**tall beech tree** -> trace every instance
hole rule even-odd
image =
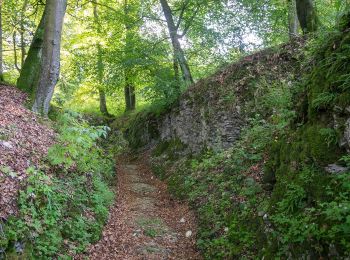
[[[185,54],[181,46],[179,39],[178,31],[179,25],[176,25],[174,21],[174,17],[173,16],[172,11],[167,1],[168,0],[160,0],[160,1],[164,15],[165,16],[168,28],[169,34],[172,44],[174,55],[182,72],[183,78],[185,82],[189,85],[193,83],[193,79],[188,62],[185,56]],[[174,67],[176,73],[176,67],[176,61],[174,61]]]
[[[25,35],[25,23],[26,21],[25,12],[28,6],[28,1],[30,0],[24,0],[21,11],[20,20],[20,29],[19,31],[20,35],[20,39],[21,57],[21,66],[23,67],[24,62],[25,60],[26,54]]]
[[[311,33],[317,31],[319,23],[317,13],[314,5],[314,1],[312,0],[296,0],[296,5],[298,17],[299,22],[304,34]]]
[[[60,69],[60,54],[61,38],[63,22],[68,0],[46,0],[45,15],[46,16],[44,24],[43,45],[41,59],[41,66],[38,83],[35,93],[34,103],[32,109],[35,112],[47,116],[50,106],[50,102],[52,98],[57,81],[58,81]]]
[[[289,35],[290,39],[291,39],[295,38],[298,34],[298,18],[296,4],[296,0],[288,0],[288,23]]]
[[[45,26],[46,26],[46,17],[47,12],[46,7],[43,13],[39,24],[34,35],[31,45],[29,49],[28,54],[22,66],[21,70],[20,75],[17,81],[17,87],[26,92],[30,94],[34,94],[34,91],[38,83],[38,79],[40,74],[41,67],[41,63],[42,59],[41,60],[43,46]]]
[[[132,67],[130,64],[126,64],[128,65],[125,65],[124,74],[125,80],[124,93],[125,97],[126,111],[130,111],[135,110],[136,106],[136,100],[135,87],[133,83]],[[130,21],[132,20],[132,15],[130,11],[131,7],[129,2],[127,1],[129,0],[124,0],[124,15],[125,37],[125,43],[124,54],[125,56],[133,51],[133,44],[134,46],[133,37],[133,26],[135,26],[134,21]]]
[[[102,48],[100,43],[97,43],[97,78],[99,85],[98,89],[99,93],[100,111],[103,115],[109,116],[106,100],[106,95],[105,91],[103,87],[104,72],[103,53]],[[99,3],[95,2],[93,4],[93,10],[94,18],[96,29],[97,34],[101,34],[101,25],[99,19],[97,4]]]

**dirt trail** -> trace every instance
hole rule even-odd
[[[187,259],[202,259],[195,248],[195,240],[196,230],[195,219],[188,206],[173,200],[166,191],[166,185],[154,177],[146,164],[139,160],[128,162],[124,160],[118,163],[117,171],[118,177],[116,203],[111,210],[109,220],[104,230],[102,240],[89,248],[87,257],[90,259],[119,259],[128,260],[145,259],[149,260],[168,259],[174,259],[178,260]]]

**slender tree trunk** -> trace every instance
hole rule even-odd
[[[25,43],[24,36],[24,31],[23,33],[22,28],[20,33],[21,49],[21,67],[23,67],[26,55]]]
[[[21,68],[23,67],[26,55],[25,36],[25,12],[27,8],[28,4],[28,0],[25,0],[22,7],[21,19],[20,24],[20,34],[21,52]]]
[[[43,40],[45,27],[46,14],[47,12],[45,7],[45,9],[40,22],[37,28],[30,47],[26,58],[22,66],[20,75],[17,81],[17,87],[22,90],[30,94],[34,94],[35,88],[37,86],[39,77],[41,70],[41,60],[43,44]]]
[[[135,87],[130,83],[130,79],[126,73],[126,75],[125,77],[126,85],[124,89],[125,97],[126,111],[130,111],[135,110],[136,106],[136,102]],[[127,73],[129,72],[125,72]]]
[[[298,18],[296,4],[296,0],[289,0],[288,3],[288,17],[289,35],[290,39],[291,39],[295,38],[298,34]]]
[[[298,18],[299,21],[304,34],[311,33],[317,31],[319,23],[316,10],[314,4],[313,0],[296,0],[296,3]]]
[[[125,111],[127,112],[131,110],[131,106],[130,93],[130,88],[127,86],[124,87],[125,103]]]
[[[20,69],[18,65],[17,49],[16,39],[17,37],[16,31],[14,29],[12,36],[13,44],[14,58],[14,62],[15,68],[16,68],[19,73],[20,71]]]
[[[125,105],[126,103],[125,111],[130,111],[135,110],[136,106],[136,102],[135,87],[132,85],[127,85],[124,87],[125,99]]]
[[[160,1],[163,11],[165,17],[167,22],[169,33],[173,47],[174,52],[176,59],[177,59],[183,75],[184,81],[189,85],[193,83],[193,78],[187,60],[186,60],[184,52],[179,41],[178,33],[178,29],[176,27],[172,13],[172,12],[168,3],[167,0],[160,0]]]
[[[2,19],[2,1],[0,1],[0,81],[4,81],[3,72],[3,36]]]
[[[102,114],[106,116],[110,116],[110,115],[107,108],[106,97],[105,91],[100,89],[99,92],[100,106],[100,110]]]
[[[99,87],[99,93],[100,111],[103,115],[107,116],[111,115],[108,112],[106,100],[106,96],[105,92],[103,88],[104,68],[103,59],[102,47],[98,42],[97,45],[97,72]],[[101,32],[97,7],[97,2],[96,2],[94,3],[93,4],[93,8],[94,18],[97,30],[97,34]]]
[[[58,81],[60,69],[60,54],[61,38],[63,22],[67,4],[67,0],[46,0],[45,12],[48,16],[45,20],[45,25],[43,45],[42,53],[41,70],[38,85],[32,110],[37,113],[47,116],[50,106],[50,102],[52,98],[57,81]]]
[[[136,106],[136,102],[135,87],[132,80],[132,69],[131,65],[127,65],[124,70],[125,78],[125,85],[124,89],[125,97],[125,105],[126,105],[125,109],[126,111],[130,111],[135,110]],[[126,54],[132,52],[133,47],[133,43],[132,40],[133,34],[131,30],[132,29],[130,24],[129,17],[129,10],[128,1],[126,0],[124,2],[124,13],[125,17],[124,22],[126,32],[125,41],[125,50],[124,50]]]

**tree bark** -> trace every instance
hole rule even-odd
[[[171,9],[167,1],[168,0],[160,0],[164,15],[166,19],[169,32],[173,48],[174,54],[177,60],[182,72],[183,78],[187,85],[194,83],[190,68],[187,61],[183,50],[179,41],[178,33],[178,29],[175,24]]]
[[[136,106],[136,102],[135,87],[132,85],[127,85],[124,87],[125,99],[125,111],[130,111],[135,110]]]
[[[125,95],[126,111],[131,111],[135,110],[136,106],[136,102],[135,87],[132,85],[126,85],[124,89]]]
[[[104,70],[103,57],[101,44],[97,43],[97,72],[99,87],[99,93],[100,111],[103,115],[108,116],[110,115],[107,108],[106,97],[105,90],[104,92],[103,86]],[[96,28],[98,35],[101,31],[97,7],[97,2],[93,2],[93,10],[95,23],[97,30]]]
[[[14,58],[14,62],[15,68],[16,68],[19,73],[20,71],[20,69],[18,65],[17,49],[17,46],[16,41],[17,35],[16,30],[14,30],[12,36],[13,44]]]
[[[298,36],[298,18],[296,4],[296,0],[289,0],[288,3],[288,18],[289,36],[291,40],[297,36]]]
[[[313,0],[296,0],[296,3],[298,18],[299,21],[304,34],[311,33],[317,31],[319,23],[316,10],[314,4]]]
[[[60,69],[60,54],[61,38],[63,22],[67,4],[67,0],[46,0],[45,12],[47,16],[45,20],[45,25],[41,64],[41,72],[39,78],[38,86],[36,90],[35,98],[32,110],[37,113],[47,116],[50,106],[50,102],[52,98],[57,81],[58,81]]]
[[[2,18],[2,1],[0,1],[0,81],[4,81],[3,72],[3,35]]]
[[[126,65],[124,70],[125,82],[124,92],[125,96],[125,110],[126,112],[135,110],[136,106],[136,102],[135,87],[133,83],[131,75],[132,75],[132,66],[130,65]],[[124,2],[124,23],[126,32],[125,41],[125,54],[130,53],[132,52],[133,46],[132,37],[133,37],[131,29],[130,21],[128,20],[129,16],[129,12],[128,1],[126,0]]]
[[[180,81],[179,68],[179,64],[177,59],[176,58],[175,54],[174,53],[173,61],[174,73],[174,77],[175,83],[177,88],[180,89]]]
[[[37,86],[41,68],[41,59],[42,53],[44,32],[45,28],[46,14],[46,7],[45,9],[40,22],[37,28],[30,47],[26,58],[22,66],[20,75],[17,81],[17,87],[22,90],[30,94],[34,94],[35,88]]]
[[[20,34],[21,52],[21,68],[23,67],[25,59],[26,54],[25,37],[25,12],[27,8],[28,4],[28,0],[25,0],[22,7],[21,13],[20,30]]]
[[[100,89],[99,92],[100,108],[101,113],[106,116],[110,116],[110,115],[107,108],[106,97],[105,91]]]

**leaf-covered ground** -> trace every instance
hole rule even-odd
[[[26,169],[30,166],[38,166],[47,153],[49,147],[54,143],[55,133],[50,127],[41,122],[37,116],[25,107],[27,95],[13,87],[0,85],[0,217],[5,219],[10,215],[16,214],[16,205],[18,190],[26,178]]]
[[[165,184],[154,177],[146,163],[140,160],[130,162],[126,161],[119,163],[117,170],[118,175],[117,194],[117,199],[115,204],[111,209],[108,223],[104,229],[102,239],[96,244],[90,247],[87,255],[89,259],[126,259],[130,260],[143,259],[201,259],[200,254],[196,250],[195,244],[196,228],[195,219],[193,214],[189,209],[187,205],[181,204],[171,198],[169,195]],[[80,256],[81,260],[86,256]]]

